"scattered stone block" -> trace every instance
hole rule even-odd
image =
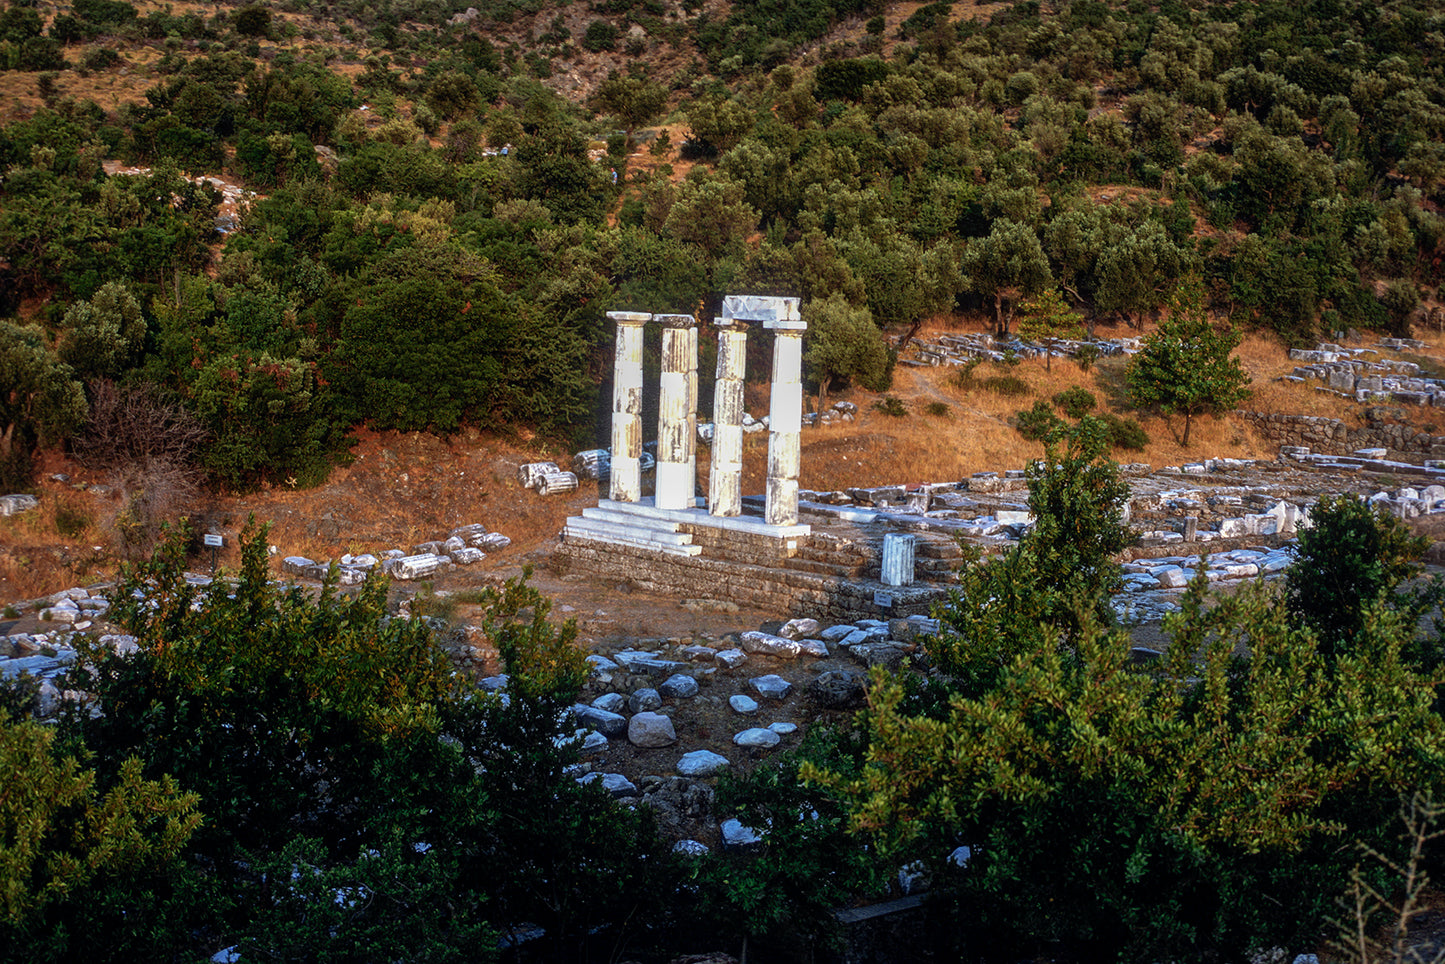
[[[741,665],[747,661],[748,657],[741,649],[732,648],[716,652],[715,656],[716,660],[727,668],[731,669]]]
[[[620,737],[628,731],[628,719],[618,713],[606,711],[582,704],[578,704],[573,707],[574,714],[581,725],[595,729],[610,738]]]
[[[724,849],[739,850],[753,848],[762,843],[762,836],[758,831],[745,825],[734,817],[720,823],[720,833]]]
[[[524,488],[534,490],[539,486],[543,477],[548,474],[554,474],[562,471],[555,462],[543,461],[541,462],[528,463],[519,467],[518,476],[519,482]]]
[[[571,472],[558,472],[545,474],[537,488],[538,493],[543,496],[549,496],[574,491],[578,486],[578,475]]]
[[[628,740],[634,745],[645,748],[659,748],[672,745],[678,741],[672,720],[668,716],[653,712],[638,712],[628,722]]]
[[[855,672],[834,670],[823,673],[806,686],[805,693],[808,699],[821,707],[829,709],[851,709],[862,705],[866,690],[863,676]]]
[[[749,684],[759,695],[765,698],[780,701],[786,699],[792,690],[792,684],[776,674],[770,674],[750,679]]]
[[[6,517],[37,508],[40,503],[36,497],[26,494],[12,494],[0,496],[0,516]]]
[[[767,749],[777,746],[781,741],[781,737],[770,729],[758,727],[753,727],[735,734],[733,741],[736,745],[756,749]]]
[[[600,781],[601,785],[605,791],[615,798],[622,798],[638,796],[639,792],[636,786],[623,775],[612,773],[605,774],[591,773],[579,778],[578,782],[585,785]]]
[[[794,659],[801,653],[801,647],[797,641],[757,631],[749,631],[741,634],[740,639],[742,649],[747,653],[761,654],[786,659]]]
[[[780,737],[787,737],[797,732],[798,726],[792,722],[779,722],[770,723],[767,729],[774,733]]]
[[[628,709],[632,713],[636,714],[656,710],[664,704],[658,690],[651,688],[641,688],[633,693],[627,700]]]
[[[705,778],[714,776],[730,766],[730,761],[725,757],[709,750],[699,750],[684,754],[677,764],[677,770],[680,775],[693,778]]]
[[[736,712],[743,715],[751,715],[757,713],[759,709],[759,705],[757,701],[748,696],[741,694],[737,694],[729,697],[729,705]]]
[[[627,705],[627,699],[620,693],[611,692],[599,696],[591,702],[591,706],[602,711],[617,714]]]
[[[675,674],[659,685],[658,690],[662,696],[673,699],[689,699],[696,696],[699,691],[699,686],[695,678],[686,674]]]
[[[798,640],[818,633],[820,625],[816,619],[806,618],[796,618],[788,621],[780,630],[779,635],[790,640]]]

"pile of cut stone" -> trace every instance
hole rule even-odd
[[[1088,345],[1099,356],[1136,353],[1142,342],[1134,338],[1081,340],[1059,339],[1049,343],[1031,342],[1014,336],[998,339],[987,333],[942,334],[935,342],[915,338],[908,344],[914,357],[900,358],[899,364],[913,367],[962,366],[977,361],[1003,362],[1011,359],[1040,357],[1047,355],[1064,358],[1076,357]]]
[[[1419,351],[1425,347],[1424,343],[1410,339],[1385,339],[1375,348],[1349,348],[1333,343],[1321,343],[1311,350],[1293,348],[1289,353],[1291,360],[1307,363],[1296,367],[1290,375],[1280,376],[1280,380],[1295,383],[1317,380],[1325,383],[1318,390],[1335,393],[1361,401],[1386,401],[1403,404],[1445,407],[1445,381],[1423,375],[1419,365],[1413,362],[1367,357],[1379,355],[1379,349]]]
[[[459,565],[472,565],[486,558],[487,553],[503,550],[512,544],[510,538],[498,532],[488,531],[481,524],[469,524],[452,530],[447,539],[422,543],[413,547],[409,553],[401,549],[388,549],[379,554],[343,555],[336,563],[338,584],[355,585],[365,581],[367,574],[379,566],[383,573],[396,580],[417,580],[452,571]],[[282,570],[288,574],[319,581],[327,578],[332,562],[318,562],[303,556],[287,556],[282,563]]]

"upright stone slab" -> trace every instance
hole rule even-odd
[[[715,321],[718,328],[718,346],[714,403],[714,431],[711,452],[709,488],[709,511],[711,515],[721,517],[739,516],[741,512],[742,442],[742,419],[744,411],[744,382],[746,370],[746,328],[735,319],[725,314]]]
[[[881,581],[886,585],[899,587],[913,585],[915,572],[915,536],[911,534],[895,533],[886,533],[884,537],[882,558]]]
[[[634,312],[607,312],[608,317],[617,322],[614,370],[614,393],[611,440],[611,469],[609,493],[611,499],[620,502],[637,502],[641,495],[640,459],[642,452],[643,327],[652,316],[648,313]]]
[[[690,394],[688,385],[690,368],[695,370],[695,362],[690,362],[689,346],[694,344],[688,332],[696,322],[692,315],[657,315],[657,319],[664,325],[662,336],[658,444],[656,475],[655,504],[658,509],[676,510],[690,507],[695,487],[694,481],[688,478],[689,456],[696,429],[691,432],[688,405]]]

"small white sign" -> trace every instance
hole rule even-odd
[[[218,548],[223,546],[223,536],[219,534],[208,534],[203,535],[204,546]]]
[[[874,598],[874,605],[881,609],[887,609],[892,607],[893,603],[893,598],[891,593],[880,591],[875,591]]]

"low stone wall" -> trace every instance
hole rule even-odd
[[[696,598],[723,600],[775,612],[838,621],[866,618],[884,619],[929,614],[932,604],[947,592],[942,586],[888,587],[870,580],[849,580],[829,575],[701,557],[682,557],[641,548],[568,537],[552,554],[553,565],[563,571],[576,571],[629,582],[646,591]],[[875,592],[889,595],[893,604],[885,609],[875,604]]]
[[[1389,450],[1391,457],[1422,456],[1445,458],[1445,437],[1430,435],[1405,425],[1385,425],[1351,428],[1342,421],[1318,416],[1286,415],[1238,410],[1233,416],[1250,424],[1265,438],[1279,445],[1304,446],[1315,452],[1343,455],[1365,448],[1384,448]]]

